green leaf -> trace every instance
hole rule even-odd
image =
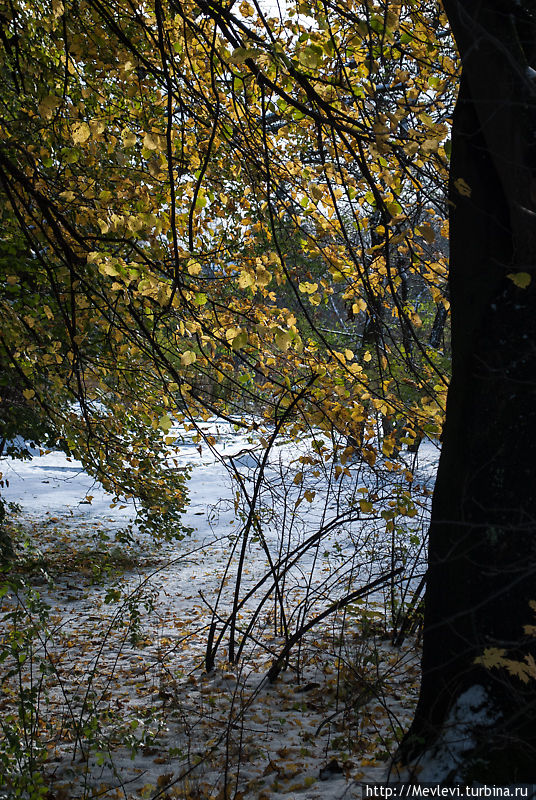
[[[172,425],[172,421],[168,413],[159,418],[158,427],[166,433],[168,433]]]
[[[309,69],[316,69],[320,66],[322,59],[322,53],[321,49],[313,45],[307,47],[300,53],[299,58],[302,65]]]

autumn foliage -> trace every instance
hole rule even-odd
[[[16,3],[3,7],[2,128],[2,257],[4,262],[2,356],[28,406],[53,423],[62,442],[116,493],[139,494],[156,519],[182,491],[157,473],[171,424],[215,414],[231,417],[242,425],[272,424],[292,405],[288,421],[294,434],[310,426],[341,435],[349,458],[355,450],[372,465],[380,453],[394,461],[399,448],[440,433],[448,363],[445,190],[449,151],[448,126],[457,65],[440,9],[407,3],[300,4],[282,17],[244,1],[237,7],[159,1],[136,9],[128,3],[92,1],[72,4],[55,1],[48,5]]]

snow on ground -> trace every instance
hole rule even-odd
[[[451,784],[464,782],[460,767],[464,765],[464,754],[475,748],[477,739],[476,732],[492,728],[497,724],[499,716],[491,701],[488,693],[483,686],[477,684],[470,687],[459,696],[450,712],[440,736],[431,748],[411,767],[418,772],[420,782],[432,782],[447,781]]]
[[[155,546],[145,535],[124,544],[119,533],[136,517],[132,503],[116,504],[75,462],[56,452],[36,456],[29,462],[0,461],[5,498],[22,506],[19,525],[29,538],[39,596],[51,606],[46,640],[26,637],[33,661],[49,665],[42,678],[31,677],[39,699],[39,723],[47,752],[47,782],[71,787],[69,797],[141,797],[344,798],[361,797],[360,782],[384,780],[397,739],[410,718],[418,680],[417,658],[411,643],[394,649],[386,635],[385,606],[407,601],[421,569],[422,534],[438,451],[431,445],[422,446],[415,479],[418,515],[401,520],[387,538],[381,516],[361,510],[360,499],[388,508],[397,481],[401,492],[408,487],[399,472],[371,470],[366,464],[348,464],[337,476],[317,457],[323,439],[277,443],[262,466],[264,450],[228,425],[211,421],[202,424],[225,459],[219,461],[208,446],[183,438],[178,457],[181,465],[191,464],[190,501],[183,523],[194,531],[181,542]],[[415,569],[409,580],[396,579],[324,619],[291,649],[288,667],[272,685],[265,676],[291,636],[335,601],[388,571],[412,563]],[[216,643],[223,628],[222,640],[214,651],[214,670],[204,671],[208,638]],[[252,498],[255,477],[265,469],[253,516],[243,493]],[[234,622],[230,618],[241,558],[243,570]],[[229,664],[229,635],[233,627],[238,663]],[[3,613],[13,612],[14,596],[4,598]],[[0,703],[8,710],[11,701],[7,693]],[[39,612],[28,609],[27,622]],[[235,494],[242,483],[242,500]]]

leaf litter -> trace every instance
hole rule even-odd
[[[300,481],[289,481],[287,471],[296,459],[296,447],[282,445],[272,463],[272,477],[261,530],[273,554],[288,558],[322,524],[327,532],[285,572],[284,600],[271,597],[259,606],[258,584],[268,569],[262,542],[247,542],[240,598],[251,596],[235,614],[234,638],[241,643],[240,660],[229,664],[226,636],[214,653],[214,668],[206,673],[207,637],[227,624],[234,602],[235,578],[228,557],[241,540],[236,488],[222,464],[207,451],[194,464],[189,486],[190,504],[184,522],[195,530],[183,542],[156,546],[137,530],[124,542],[121,534],[131,523],[134,508],[128,503],[110,509],[110,498],[78,467],[59,453],[50,453],[26,463],[2,463],[2,471],[10,476],[7,498],[23,505],[17,523],[20,538],[30,543],[24,552],[29,579],[49,609],[46,627],[26,646],[33,666],[44,665],[38,677],[24,666],[3,683],[1,712],[16,716],[16,680],[21,674],[25,685],[34,689],[33,734],[42,748],[39,764],[50,797],[197,798],[326,798],[361,797],[360,782],[383,781],[396,744],[410,720],[417,694],[419,653],[412,636],[397,648],[390,642],[389,590],[383,587],[329,615],[298,640],[276,682],[268,681],[268,671],[284,648],[289,636],[335,597],[336,587],[348,588],[375,577],[374,568],[394,550],[381,554],[376,521],[361,514],[358,524],[337,505],[339,524],[331,530],[325,516],[335,499],[322,492],[321,480],[305,483],[303,463],[299,463]],[[247,440],[212,422],[224,453],[250,482],[258,462]],[[307,505],[303,530],[282,524],[275,503],[295,506],[297,493],[305,489],[316,494]],[[428,495],[437,453],[431,446],[421,457],[421,479]],[[12,593],[2,598],[2,637],[9,636],[16,599]],[[358,482],[377,495],[381,487],[360,475]],[[183,447],[184,463],[193,461],[191,448]],[[28,620],[37,614],[23,596]]]

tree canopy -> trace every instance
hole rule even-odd
[[[449,123],[458,66],[441,8],[407,3],[301,4],[281,14],[244,1],[240,6],[176,3],[55,3],[5,5],[2,74],[2,257],[4,261],[2,356],[25,407],[50,422],[60,438],[112,490],[146,497],[161,494],[163,512],[181,488],[150,474],[144,453],[161,452],[173,421],[220,414],[248,426],[243,414],[255,410],[271,425],[288,409],[295,431],[310,425],[338,433],[372,465],[379,453],[396,454],[402,438],[411,443],[441,431],[448,370],[446,181],[449,155]],[[384,434],[378,442],[377,425],[382,419]]]

